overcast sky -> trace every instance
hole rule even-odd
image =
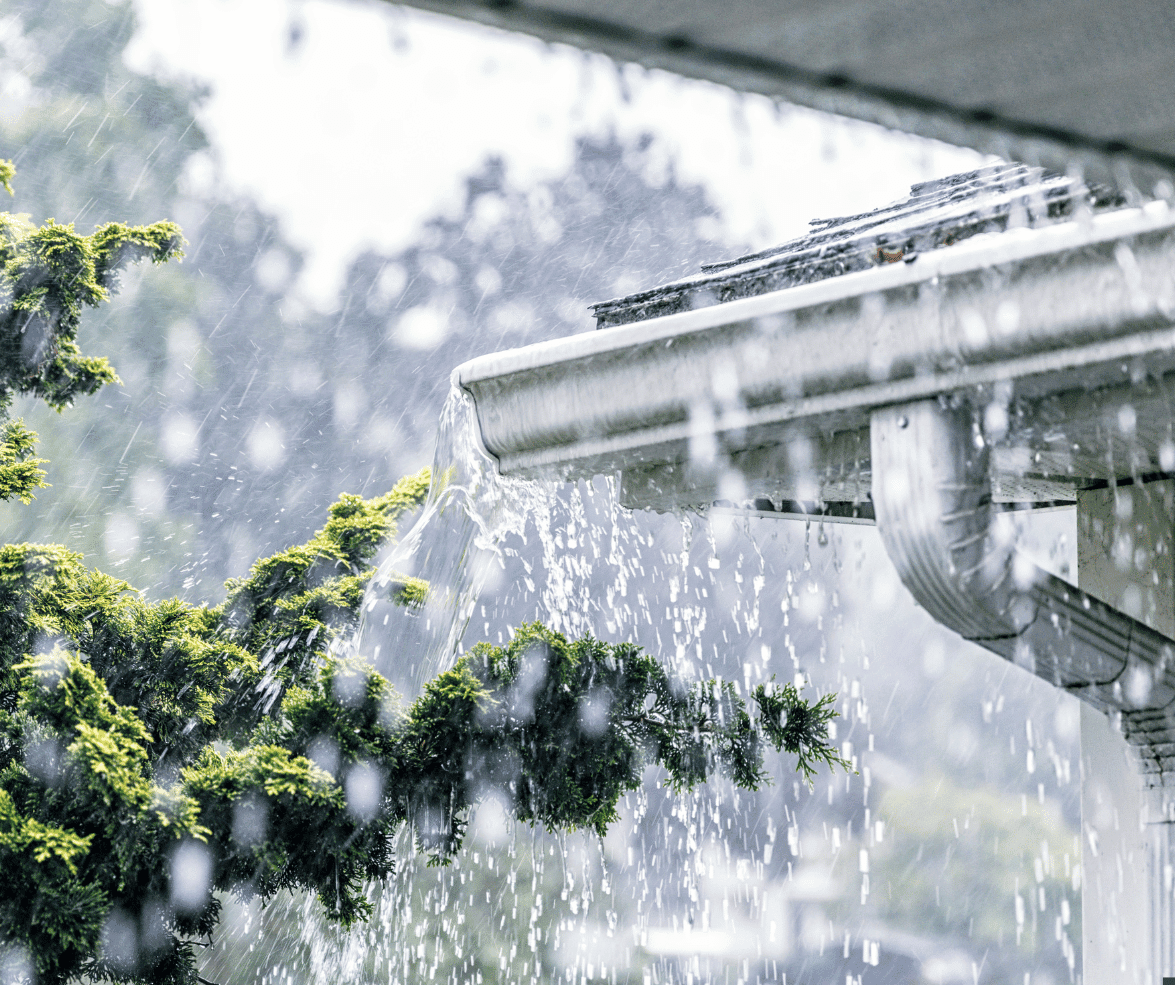
[[[368,245],[391,251],[412,241],[423,219],[458,206],[464,179],[492,153],[504,157],[511,180],[520,186],[567,169],[578,134],[614,132],[625,138],[652,131],[659,152],[672,157],[682,180],[702,183],[721,210],[730,242],[767,246],[800,233],[811,218],[867,209],[902,196],[912,182],[968,169],[984,160],[972,152],[799,108],[779,107],[764,97],[738,95],[722,87],[614,63],[603,57],[373,0],[139,0],[141,28],[127,55],[136,70],[199,78],[213,87],[202,118],[216,148],[217,165],[195,170],[192,181],[208,181],[213,174],[283,218],[289,239],[310,252],[305,290],[321,306],[329,306],[347,260]]]

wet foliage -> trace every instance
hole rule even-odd
[[[712,680],[688,685],[632,643],[611,645],[588,636],[573,641],[536,623],[521,627],[505,648],[479,643],[451,670],[430,683],[408,714],[410,743],[427,752],[413,787],[423,793],[429,814],[447,819],[438,843],[449,854],[459,845],[465,817],[478,785],[508,789],[516,818],[555,830],[588,827],[602,837],[617,817],[616,805],[622,795],[639,788],[645,767],[657,764],[666,770],[668,784],[677,791],[691,790],[717,773],[752,791],[767,781],[762,755],[763,739],[777,750],[785,747],[786,722],[780,727],[780,714],[806,720],[836,713],[825,710],[829,696],[810,706],[789,687],[782,693],[761,685],[754,694],[755,719],[731,682]],[[828,743],[826,726],[809,730],[788,752],[849,768]]]
[[[358,840],[340,786],[303,756],[265,742],[270,714],[305,709],[307,688],[318,687],[330,642],[353,626],[378,538],[393,531],[396,517],[419,503],[428,487],[425,474],[404,479],[389,495],[370,502],[348,496],[332,509],[330,521],[310,543],[256,564],[248,577],[229,584],[227,600],[218,607],[194,606],[173,598],[150,604],[124,582],[86,568],[80,556],[57,546],[9,545],[0,550],[0,588],[5,616],[0,647],[0,871],[6,899],[0,914],[0,939],[29,946],[40,981],[57,981],[81,973],[157,981],[191,981],[192,947],[176,937],[207,934],[215,927],[218,905],[207,889],[251,880],[262,894],[293,883],[327,890],[343,867],[348,885],[386,860],[386,831],[376,825]],[[250,795],[273,799],[273,835],[244,858],[234,836],[232,803]],[[129,946],[119,940],[114,913],[137,925]],[[323,854],[325,832],[334,832],[347,849]],[[354,913],[341,903],[337,915],[348,920]],[[215,859],[215,875],[200,874]],[[406,579],[405,603],[415,597]],[[143,968],[134,952],[146,950]]]
[[[79,396],[91,394],[118,379],[106,358],[84,356],[76,342],[82,311],[107,301],[125,267],[146,259],[158,265],[182,254],[180,228],[170,221],[135,227],[109,222],[86,236],[51,219],[39,228],[24,216],[4,213],[0,215],[0,498],[30,502],[34,490],[43,486],[42,461],[34,458],[35,436],[19,419],[9,419],[8,411],[16,394],[35,396],[58,411],[68,406]],[[0,162],[0,181],[10,193],[15,169],[10,161]]]
[[[311,544],[256,564],[220,607],[144,601],[123,582],[84,568],[80,557],[60,548],[12,544],[0,551],[0,586],[5,602],[0,723],[0,939],[30,946],[40,981],[61,981],[80,973],[117,980],[192,981],[192,939],[213,933],[220,905],[212,889],[268,897],[282,889],[313,889],[330,917],[346,925],[369,914],[363,883],[394,869],[391,838],[410,821],[422,846],[441,862],[460,847],[471,806],[489,788],[509,789],[517,818],[563,831],[586,827],[605,835],[620,796],[639,787],[645,765],[661,764],[676,788],[691,788],[718,771],[751,790],[763,782],[761,742],[783,747],[788,725],[756,723],[730,683],[681,684],[636,646],[567,639],[538,625],[521,628],[507,648],[480,645],[426,687],[424,695],[406,709],[384,679],[362,661],[332,659],[330,642],[355,626],[372,530],[392,527],[395,507],[411,508],[424,497],[423,477],[414,475],[381,502],[346,500]],[[813,729],[798,747],[800,755],[846,766]],[[785,706],[762,686],[754,695],[760,718]],[[813,712],[791,692],[783,700],[789,714],[808,722]],[[120,919],[132,929],[120,940]]]
[[[662,764],[676,789],[691,789],[718,771],[749,790],[764,783],[761,741],[798,754],[806,776],[812,760],[849,767],[827,742],[831,696],[809,707],[792,688],[755,690],[758,724],[730,682],[684,684],[634,645],[568,639],[537,624],[521,627],[507,647],[476,646],[408,707],[367,661],[340,657],[337,644],[355,631],[377,553],[429,494],[427,469],[372,500],[345,494],[328,510],[328,521],[310,541],[254,563],[247,577],[229,580],[220,605],[196,605],[174,598],[151,603],[120,579],[85,567],[82,556],[57,545],[0,546],[0,943],[28,948],[38,983],[82,977],[120,981],[191,983],[197,978],[194,946],[216,929],[221,903],[214,890],[267,898],[284,889],[314,891],[330,918],[346,926],[371,914],[364,883],[393,871],[392,837],[406,823],[438,862],[459,849],[471,808],[490,787],[509,790],[516,817],[555,830],[589,829],[604,836],[623,794],[639,788],[646,765]],[[4,215],[0,225],[8,234],[6,343],[13,350],[35,329],[38,345],[3,355],[5,395],[35,395],[57,409],[117,378],[107,361],[83,356],[74,344],[81,308],[105,300],[121,266],[140,258],[161,262],[177,255],[182,237],[171,222],[138,229],[110,223],[88,238],[51,222],[41,229]],[[21,499],[38,483],[31,431],[10,427],[6,461],[27,471],[4,476]],[[428,586],[401,576],[382,589],[405,611],[425,602]]]

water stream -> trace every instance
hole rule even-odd
[[[821,527],[779,519],[635,513],[622,508],[613,479],[548,484],[501,477],[481,446],[470,400],[455,390],[441,415],[433,487],[417,521],[379,564],[352,648],[371,658],[408,698],[476,641],[504,642],[514,626],[537,619],[564,633],[636,642],[683,676],[724,676],[745,690],[772,676],[838,694],[837,742],[859,769],[853,776],[821,776],[811,791],[796,778],[789,756],[769,758],[772,786],[751,793],[717,782],[680,797],[661,787],[657,772],[621,803],[621,817],[606,838],[538,832],[510,820],[508,799],[487,787],[463,849],[448,867],[428,868],[404,831],[397,840],[398,872],[369,889],[374,918],[346,932],[328,924],[316,900],[282,896],[265,908],[227,902],[222,952],[207,959],[204,977],[224,983],[230,954],[266,954],[254,979],[272,985],[362,983],[699,983],[940,981],[1065,982],[1080,965],[1079,804],[1075,700],[941,629],[910,603],[871,527]],[[428,602],[412,611],[388,599],[404,574],[429,581]]]
[[[483,639],[498,643],[519,621],[536,620],[571,636],[593,633],[605,638],[639,640],[638,624],[654,624],[645,592],[629,598],[629,583],[654,573],[645,569],[645,554],[666,540],[647,527],[670,528],[682,548],[674,554],[677,570],[670,575],[671,601],[688,592],[692,577],[688,561],[697,516],[686,513],[658,518],[636,518],[619,504],[618,485],[610,476],[571,484],[503,477],[481,443],[471,396],[454,386],[440,416],[430,495],[412,527],[382,559],[366,593],[359,632],[347,645],[368,657],[410,700],[425,683],[452,665],[468,643]],[[704,608],[687,606],[671,636],[674,642],[669,654],[679,671],[695,672],[701,665],[687,658],[686,645],[696,623],[705,624]],[[427,582],[427,600],[422,607],[404,607],[395,596],[407,576]]]
[[[409,700],[419,693],[424,683],[453,665],[462,647],[462,640],[481,594],[499,583],[506,564],[506,538],[524,539],[528,518],[534,517],[541,526],[555,494],[551,486],[498,476],[496,464],[481,446],[475,412],[468,394],[454,386],[440,415],[430,490],[425,505],[412,527],[381,560],[366,592],[359,631],[350,645],[371,658],[377,669],[392,681]],[[405,577],[417,577],[428,584],[427,599],[421,607],[406,607],[394,598]]]

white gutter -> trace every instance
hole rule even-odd
[[[710,439],[722,447],[718,460],[771,477],[814,467],[788,450],[798,435],[841,449],[841,466],[854,456],[865,485],[848,498],[864,499],[870,489],[880,532],[907,588],[938,621],[1100,708],[1122,712],[1125,732],[1159,775],[1175,764],[1175,727],[1169,719],[1175,685],[1166,677],[1175,642],[992,544],[992,455],[982,436],[983,409],[996,383],[1034,400],[1175,370],[1175,215],[1159,203],[1037,229],[986,235],[901,263],[733,302],[482,357],[459,366],[453,376],[474,398],[484,443],[504,474],[568,477],[614,471],[690,470],[691,440]],[[1122,686],[1128,674],[1147,674],[1146,701],[1131,702]],[[943,415],[943,398],[959,409]],[[1069,400],[1070,409],[1095,401]]]
[[[787,441],[792,433],[819,434],[866,428],[873,408],[1013,380],[1017,395],[1034,397],[1121,380],[1121,363],[1142,360],[1150,374],[1175,368],[1175,276],[1175,218],[1163,202],[1142,209],[1112,212],[1052,226],[982,236],[900,263],[729,303],[479,357],[456,368],[453,378],[475,398],[485,446],[497,458],[503,474],[567,477],[613,471],[650,463],[685,462],[700,426],[717,438],[726,454]],[[699,421],[703,407],[712,420]]]

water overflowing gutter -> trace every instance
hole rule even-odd
[[[1056,500],[1069,479],[1107,478],[1096,454],[1085,454],[1079,437],[1096,400],[1066,401],[1066,395],[1158,378],[1175,369],[1175,215],[1162,203],[1045,227],[985,235],[901,262],[740,300],[480,357],[457,367],[453,378],[476,402],[483,441],[504,474],[568,478],[623,470],[632,505],[696,505],[710,501],[719,470],[732,466],[747,474],[791,478],[774,490],[781,497],[853,502],[866,499],[870,483],[868,427],[874,409],[963,390],[977,404],[1011,391],[1017,400],[1044,402],[1071,425],[1070,447],[1057,447],[1042,436],[1012,434],[996,450],[996,487],[1024,472],[1016,463],[1025,453],[1041,456],[1043,492],[1023,498]],[[1134,443],[1149,459],[1130,464],[1132,472],[1160,470],[1159,436],[1139,433]]]
[[[1168,383],[1175,378],[1175,215],[1162,204],[983,236],[901,262],[770,293],[474,359],[454,370],[454,378],[474,399],[483,440],[504,474],[564,478],[622,471],[625,496],[633,506],[708,505],[724,474],[736,470],[752,492],[869,505],[904,583],[933,616],[955,630],[1105,710],[1122,711],[1127,733],[1161,784],[1174,762],[1172,640],[1059,580],[1019,563],[992,532],[993,498],[1056,499],[1094,481],[1131,481],[1170,468]],[[1108,426],[1128,400],[1133,418],[1130,430]],[[1002,408],[1006,426],[993,432],[990,407]]]

